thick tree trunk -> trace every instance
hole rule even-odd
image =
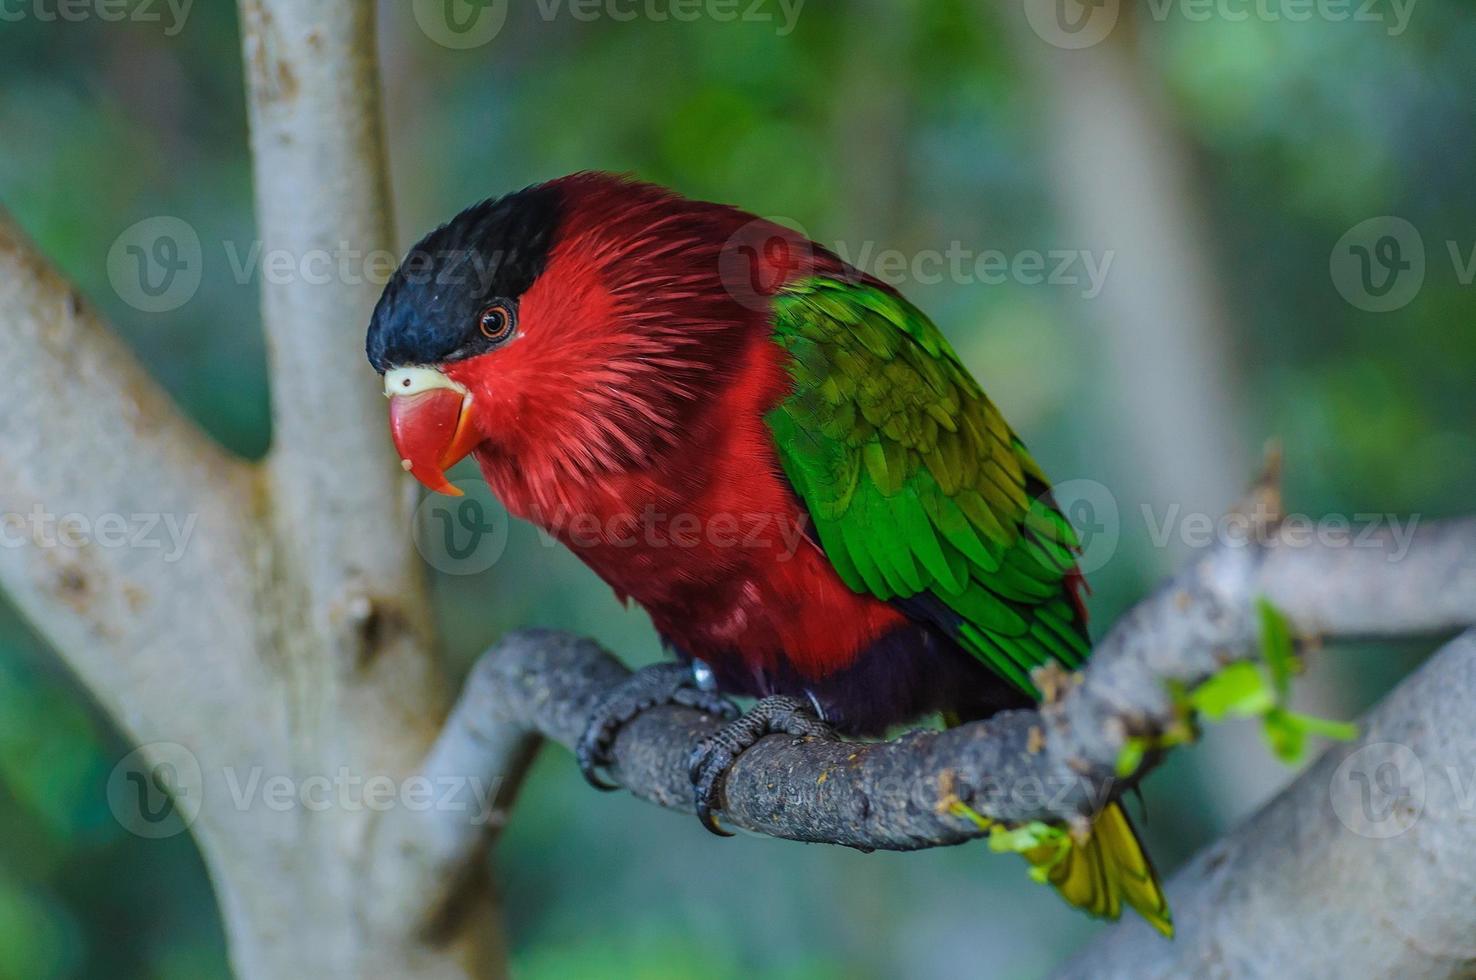
[[[505,972],[495,912],[480,861],[485,830],[463,848],[461,865],[434,889],[379,844],[378,827],[411,804],[406,782],[432,744],[448,707],[448,685],[433,650],[428,605],[407,519],[413,494],[384,434],[378,382],[363,360],[363,332],[380,286],[365,272],[393,247],[380,127],[371,4],[348,0],[245,0],[242,18],[263,255],[281,249],[297,266],[331,273],[264,285],[262,306],[270,356],[274,433],[270,457],[258,467],[229,457],[179,414],[127,351],[11,224],[0,214],[0,356],[14,369],[0,426],[0,484],[8,512],[84,515],[159,515],[191,530],[177,561],[149,548],[58,547],[40,534],[28,547],[0,549],[0,583],[154,766],[168,766],[178,811],[187,817],[214,883],[234,968],[241,977],[500,976]],[[377,776],[391,810],[364,787]],[[275,780],[286,788],[286,805],[266,788]]]

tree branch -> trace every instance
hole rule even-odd
[[[387,436],[380,384],[364,358],[364,330],[394,261],[386,161],[381,130],[373,5],[351,0],[244,0],[240,3],[259,230],[264,252],[290,255],[301,275],[262,284],[262,313],[271,367],[273,447],[267,464],[277,551],[270,584],[273,643],[287,664],[284,688],[301,741],[325,764],[348,765],[356,772],[406,774],[434,741],[449,700],[434,652],[423,569],[407,524],[414,493]],[[466,864],[438,883],[400,877],[415,866],[405,858],[435,848],[435,839],[403,840],[395,833],[405,814],[391,811],[348,829],[325,826],[324,834],[355,840],[356,926],[386,938],[444,941],[449,933],[415,935],[421,907],[434,902],[438,916],[453,889],[466,884]],[[484,888],[461,901],[461,911],[487,899]],[[471,946],[488,945],[481,937],[468,935]]]
[[[429,654],[428,611],[420,562],[405,528],[413,497],[383,425],[385,411],[379,383],[364,358],[364,331],[393,260],[388,185],[380,120],[373,5],[351,0],[242,0],[241,13],[258,223],[264,254],[286,254],[300,274],[262,282],[262,316],[271,366],[273,443],[268,463],[274,518],[293,578],[283,598],[298,599],[282,631],[287,640],[306,629],[327,640],[341,670],[352,672],[373,659],[403,673],[402,684],[432,684],[434,672],[423,669]],[[392,723],[423,724],[423,698],[396,698],[362,708],[361,719],[413,704],[413,714]]]
[[[217,735],[253,743],[251,712],[238,709],[243,691],[260,689],[251,655],[257,615],[253,606],[257,489],[250,467],[221,450],[179,412],[126,348],[4,214],[0,211],[0,360],[8,366],[6,410],[0,413],[0,494],[5,501],[0,552],[0,585],[106,708],[141,742]],[[102,534],[107,523],[124,527],[121,543]]]
[[[1476,893],[1476,715],[1476,632],[1467,632],[1447,645],[1364,717],[1358,742],[1334,746],[1262,810],[1191,860],[1167,885],[1178,928],[1174,943],[1161,942],[1144,923],[1124,919],[1086,946],[1057,974],[1062,979],[1119,977],[1147,980],[1193,976],[1351,976],[1421,978],[1469,977],[1476,973],[1476,930],[1470,897]]]
[[[766,835],[869,849],[905,850],[960,843],[983,833],[976,824],[949,811],[955,801],[1000,821],[1077,820],[1130,786],[1158,761],[1151,753],[1126,780],[1114,771],[1127,737],[1160,733],[1178,720],[1167,682],[1193,687],[1233,661],[1253,657],[1259,649],[1256,600],[1265,595],[1303,636],[1433,633],[1476,624],[1476,517],[1420,527],[1404,549],[1391,533],[1354,544],[1297,542],[1287,526],[1239,544],[1224,542],[1199,556],[1121,619],[1101,642],[1077,682],[1058,674],[1054,700],[1037,710],[1013,711],[944,732],[916,731],[886,742],[858,743],[769,737],[741,756],[725,781],[724,820],[731,826]],[[451,759],[478,772],[498,771],[530,731],[571,748],[599,698],[626,677],[626,669],[590,641],[559,633],[534,631],[512,634],[479,661],[432,757],[434,766]],[[687,709],[666,706],[643,714],[620,731],[614,750],[614,777],[632,793],[668,808],[692,809],[686,759],[694,743],[715,729],[715,722]],[[440,855],[457,832],[442,826]],[[446,815],[419,814],[427,822]]]

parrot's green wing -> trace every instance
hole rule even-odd
[[[1089,651],[1074,592],[1076,535],[1054,505],[1044,476],[936,327],[914,305],[875,284],[814,278],[788,286],[775,299],[774,340],[788,352],[794,391],[766,417],[786,475],[811,516],[822,549],[850,588],[931,613],[967,650],[1020,690],[1038,698],[1029,671],[1052,660],[1074,669]]]
[[[814,278],[786,287],[775,299],[774,340],[788,352],[794,392],[766,416],[785,474],[811,515],[821,545],[836,571],[851,588],[897,604],[946,628],[964,648],[1024,693],[1039,697],[1029,672],[1051,661],[1077,668],[1090,651],[1077,598],[1076,536],[1053,502],[1045,477],[934,325],[918,309],[877,284]],[[1114,919],[1126,901],[1163,933],[1172,935],[1172,922],[1162,887],[1119,803],[1108,804],[1096,818],[1090,836],[1080,840],[1064,834],[1024,855],[1071,904]]]

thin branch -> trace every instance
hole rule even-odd
[[[886,742],[858,743],[768,737],[743,755],[727,777],[723,818],[729,826],[771,836],[869,849],[905,850],[959,843],[982,834],[973,822],[950,811],[956,801],[1004,821],[1077,820],[1126,789],[1158,761],[1150,754],[1138,771],[1120,780],[1114,770],[1127,737],[1160,733],[1178,720],[1166,683],[1198,684],[1232,661],[1253,656],[1258,647],[1256,599],[1264,595],[1280,608],[1302,636],[1433,633],[1476,624],[1476,517],[1420,527],[1403,545],[1390,533],[1360,543],[1298,542],[1283,527],[1238,544],[1227,541],[1201,555],[1121,619],[1101,642],[1079,680],[1062,674],[1055,699],[1038,710],[1014,711],[944,732],[917,731]],[[628,675],[626,669],[592,642],[552,631],[511,634],[479,661],[432,759],[436,767],[448,760],[477,772],[500,772],[529,731],[572,748],[598,699]],[[695,742],[715,729],[714,721],[686,708],[662,707],[643,714],[621,731],[614,747],[614,777],[634,794],[668,808],[692,809],[686,759]],[[448,823],[436,832],[440,856],[454,851],[444,843],[461,834],[463,853],[472,853],[472,830]],[[1363,600],[1357,610],[1330,599],[1338,595]],[[428,822],[446,817],[420,814]]]

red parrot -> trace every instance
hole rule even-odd
[[[618,726],[654,703],[673,701],[724,714],[722,694],[759,698],[752,710],[697,748],[692,768],[699,816],[714,831],[721,778],[738,754],[767,732],[868,735],[938,712],[951,724],[1037,701],[1030,670],[1053,661],[1075,669],[1090,651],[1074,533],[1058,511],[1041,470],[931,321],[896,291],[795,232],[730,206],[688,200],[664,188],[606,174],[580,173],[477,204],[423,238],[392,277],[373,315],[365,346],[390,398],[390,430],[405,467],[431,490],[456,493],[443,473],[469,454],[510,513],[547,530],[579,555],[619,596],[646,609],[676,661],[640,671],[599,709],[579,750],[581,767],[593,783]],[[1090,839],[1026,854],[1071,903],[1113,918],[1126,901],[1167,934],[1171,918],[1156,876],[1118,804],[1097,814]]]

